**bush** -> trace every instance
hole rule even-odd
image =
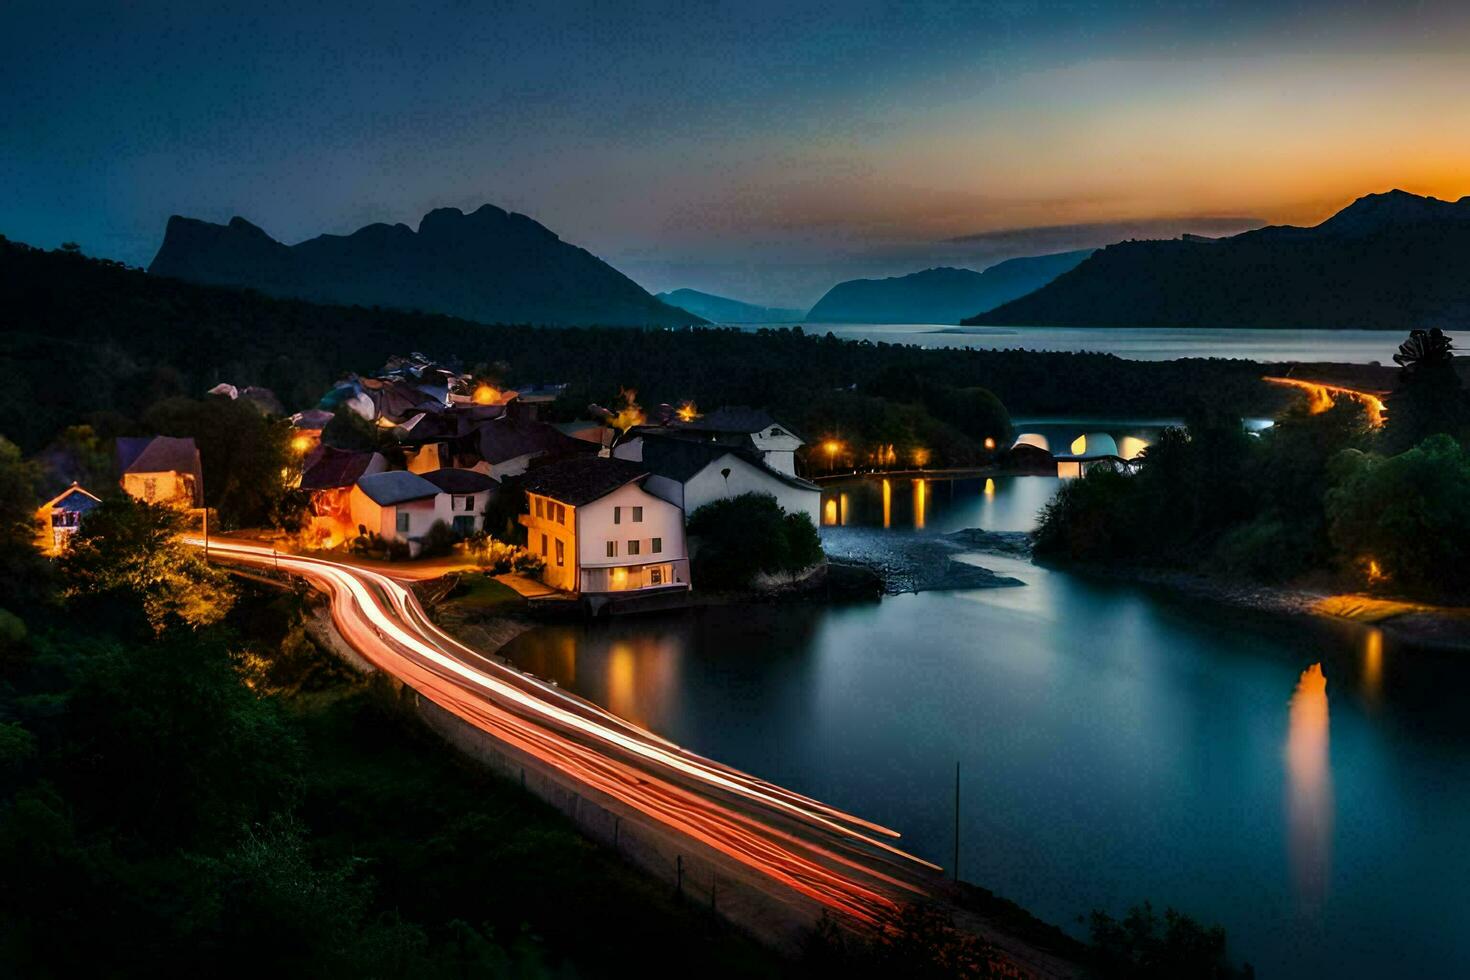
[[[1463,559],[1470,550],[1470,456],[1448,435],[1434,435],[1406,453],[1389,458],[1355,452],[1344,453],[1335,464],[1336,481],[1325,497],[1330,536],[1344,564],[1376,561],[1385,577],[1403,587],[1444,597],[1461,596],[1470,585],[1470,568]]]
[[[516,555],[513,561],[514,571],[530,577],[539,577],[544,570],[546,562],[541,556],[527,550],[522,549]]]
[[[460,536],[445,522],[437,519],[421,539],[420,557],[437,557],[449,555],[460,540]]]
[[[1122,920],[1116,920],[1100,910],[1094,910],[1091,917],[1091,964],[1096,975],[1105,980],[1223,980],[1254,975],[1248,964],[1240,971],[1232,967],[1228,959],[1225,931],[1218,926],[1206,926],[1172,909],[1167,909],[1161,922],[1148,902],[1132,908]]]
[[[749,493],[706,504],[689,517],[688,532],[697,541],[693,551],[692,576],[702,588],[747,588],[758,574],[794,573],[820,561],[823,556],[816,530],[805,514],[786,514],[772,495]]]

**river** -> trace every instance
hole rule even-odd
[[[809,323],[801,325],[807,333],[831,333],[842,338],[942,348],[1026,349],[1036,351],[1085,351],[1111,353],[1128,359],[1163,360],[1187,357],[1241,358],[1268,363],[1292,361],[1318,361],[1389,364],[1404,336],[1396,331],[1346,330],[1152,328],[968,327],[939,324],[831,324]],[[789,328],[792,324],[740,325],[744,329]]]
[[[1468,659],[1402,648],[1375,629],[1272,619],[987,555],[967,558],[1024,581],[1025,587],[894,596],[873,604],[830,607],[814,604],[711,608],[674,615],[542,628],[521,636],[503,651],[516,662],[690,748],[898,829],[914,852],[947,866],[952,861],[954,764],[961,766],[961,874],[1082,936],[1093,907],[1117,914],[1144,898],[1227,927],[1233,954],[1269,977],[1470,975],[1470,725],[1461,706],[1470,668]],[[890,491],[887,534],[932,534],[965,527],[1024,529],[1057,485],[1050,478],[1022,477],[903,485]],[[881,483],[863,480],[828,492],[848,495],[847,520],[882,527]],[[824,528],[834,541],[849,528]]]

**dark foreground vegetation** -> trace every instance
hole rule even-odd
[[[1139,474],[1129,476],[1098,469],[1066,485],[1044,512],[1034,540],[1037,555],[1055,560],[1176,568],[1268,582],[1287,582],[1316,574],[1333,584],[1462,603],[1470,583],[1470,459],[1470,400],[1452,366],[1449,339],[1425,333],[1407,342],[1398,390],[1389,398],[1387,423],[1378,429],[1363,406],[1347,398],[1316,414],[1301,405],[1256,439],[1244,433],[1236,417],[1196,415],[1185,429],[1169,430],[1145,452]]]
[[[640,403],[750,404],[767,407],[814,444],[831,436],[844,442],[842,462],[863,466],[878,449],[892,446],[902,464],[917,447],[927,453],[926,465],[964,465],[985,457],[985,437],[1003,447],[1010,431],[1007,413],[1084,413],[1104,404],[1121,415],[1179,416],[1204,399],[1242,415],[1260,413],[1278,404],[1281,395],[1259,384],[1259,366],[1243,361],[1136,362],[1099,354],[940,350],[843,340],[790,329],[749,332],[732,329],[657,330],[488,326],[447,317],[274,299],[248,291],[190,285],[67,251],[46,252],[0,239],[0,306],[5,312],[0,361],[8,382],[0,392],[0,416],[8,419],[9,435],[26,453],[38,451],[66,427],[88,422],[102,438],[143,430],[145,412],[162,400],[179,395],[196,398],[218,382],[270,387],[290,411],[310,407],[345,371],[374,372],[392,355],[416,350],[441,359],[455,359],[505,383],[566,382],[571,386],[555,412],[567,417],[592,403],[615,405],[621,388],[637,390]]]

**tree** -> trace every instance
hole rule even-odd
[[[1327,491],[1325,504],[1331,539],[1346,564],[1376,562],[1382,574],[1398,587],[1447,597],[1461,595],[1470,587],[1470,567],[1464,560],[1470,552],[1470,455],[1448,435],[1433,435],[1412,450],[1390,457],[1348,451],[1334,463],[1335,484]]]
[[[786,514],[772,495],[748,493],[707,504],[697,509],[689,518],[688,533],[696,540],[692,571],[694,582],[702,588],[735,589],[748,587],[758,574],[793,573],[821,561],[822,553],[816,530],[806,514]]]
[[[291,429],[285,420],[263,416],[246,401],[214,396],[204,399],[170,398],[153,405],[142,417],[146,428],[163,435],[193,438],[200,451],[206,505],[216,509],[224,528],[258,526],[291,509],[281,506],[291,472],[299,471],[300,459],[290,448]]]
[[[194,629],[217,622],[227,614],[236,596],[225,574],[207,564],[197,550],[181,541],[186,519],[183,513],[165,505],[145,503],[123,495],[109,498],[90,512],[58,561],[67,596],[73,599],[118,600],[139,610],[156,633],[177,622]]]
[[[36,500],[37,467],[22,459],[19,449],[5,438],[0,436],[0,605],[20,609],[46,592],[47,566],[37,550],[39,527],[36,515]]]
[[[1121,921],[1095,909],[1091,917],[1091,964],[1097,975],[1105,980],[1226,980],[1254,975],[1248,966],[1238,971],[1229,963],[1225,931],[1218,926],[1206,926],[1172,909],[1167,909],[1161,922],[1149,902],[1130,909]]]
[[[1437,328],[1427,331],[1414,329],[1393,358],[1401,367],[1398,385],[1387,401],[1387,416],[1382,439],[1382,450],[1389,455],[1405,451],[1431,435],[1443,433],[1464,441],[1470,434],[1470,402],[1454,365],[1454,348],[1451,339]]]

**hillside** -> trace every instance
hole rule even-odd
[[[587,251],[560,240],[553,232],[528,217],[486,205],[467,215],[454,208],[435,209],[423,218],[416,232],[405,225],[371,224],[347,236],[322,235],[289,247],[239,216],[225,226],[178,216],[170,217],[163,242],[148,272],[202,284],[250,287],[273,296],[448,314],[487,323],[535,323],[552,325],[679,326],[702,320],[658,301],[630,279]]]
[[[1167,241],[1128,241],[1108,247],[1038,291],[966,320],[965,324],[990,325],[1257,328],[1340,328],[1402,330],[1435,326],[1463,331],[1470,323],[1470,197],[1449,202],[1395,191],[1363,197],[1316,227],[1275,226],[1220,239],[1187,238]]]
[[[655,298],[669,305],[674,306],[714,323],[795,323],[805,318],[803,310],[766,307],[686,288],[655,294]]]
[[[809,312],[806,319],[819,323],[920,323],[953,324],[978,311],[986,310],[1035,290],[1087,258],[1091,249],[1040,256],[1010,259],[979,272],[957,268],[934,268],[895,278],[850,280],[834,286]]]

